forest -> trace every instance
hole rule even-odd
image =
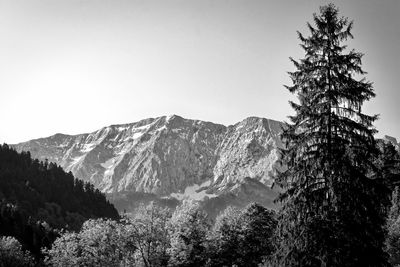
[[[43,162],[32,159],[29,152],[18,153],[7,145],[0,145],[0,236],[13,236],[21,243],[23,247],[31,252],[36,259],[41,256],[40,248],[49,246],[59,234],[58,230],[79,230],[84,222],[90,218],[102,218],[119,219],[117,210],[106,199],[102,193],[91,185],[75,178],[71,173],[67,173],[60,167],[53,163]],[[13,241],[9,239],[6,243]]]
[[[18,153],[6,145],[0,147],[0,266],[242,266],[400,266],[400,153],[392,143],[375,138],[374,123],[379,117],[363,113],[363,104],[375,96],[373,85],[365,77],[366,73],[361,66],[363,54],[347,47],[345,41],[352,37],[353,22],[339,15],[338,8],[331,4],[321,7],[319,13],[313,15],[313,23],[308,23],[309,35],[298,34],[305,58],[297,60],[290,58],[296,70],[288,73],[293,83],[284,87],[298,98],[290,104],[294,111],[281,136],[285,146],[281,151],[282,170],[276,174],[274,185],[283,189],[276,201],[282,206],[278,211],[269,210],[254,202],[243,209],[228,207],[213,222],[197,201],[184,201],[174,210],[153,204],[139,206],[135,213],[119,215],[102,193],[89,184],[81,181],[55,164],[32,159],[29,152]]]

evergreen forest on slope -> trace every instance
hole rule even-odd
[[[79,230],[85,220],[92,218],[98,218],[102,217],[115,219],[119,218],[118,212],[106,199],[104,195],[90,184],[77,179],[70,173],[64,172],[62,168],[53,163],[43,162],[32,159],[29,152],[18,153],[7,145],[0,145],[0,236],[14,236],[37,257],[40,253],[41,247],[50,245],[58,235],[56,229]]]

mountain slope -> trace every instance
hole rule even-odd
[[[134,192],[147,193],[162,198],[174,198],[181,200],[188,197],[200,200],[205,198],[217,200],[231,198],[233,194],[236,198],[245,199],[244,188],[253,187],[257,191],[261,190],[255,181],[267,187],[262,187],[270,201],[272,197],[269,187],[272,183],[272,176],[277,166],[278,148],[282,146],[279,136],[281,131],[282,123],[264,118],[250,117],[234,125],[226,126],[203,121],[187,119],[174,115],[147,119],[134,123],[108,126],[91,133],[71,136],[61,134],[13,145],[19,151],[30,151],[33,157],[54,162],[61,165],[66,171],[71,171],[76,177],[92,183],[103,192],[110,194],[130,194]],[[251,196],[247,193],[248,202],[263,193]],[[259,202],[266,202],[261,198]]]
[[[282,145],[279,135],[281,131],[282,123],[276,121],[254,117],[250,117],[232,126],[228,127],[216,151],[216,153],[219,157],[214,169],[214,176],[218,184],[225,185],[237,181],[238,178],[252,177],[258,180],[265,184],[271,184],[273,172],[278,158],[278,148],[283,146]]]
[[[135,191],[166,195],[171,193],[183,191],[188,186],[211,180],[213,185],[222,187],[245,177],[255,178],[266,184],[271,183],[271,176],[277,156],[277,147],[282,146],[279,137],[281,123],[276,121],[252,117],[229,127],[208,122],[184,119],[176,115],[168,117],[162,117],[143,120],[135,123],[109,126],[92,133],[72,136],[61,134],[13,145],[19,151],[30,151],[33,157],[58,163],[67,171],[86,181],[89,181],[104,192]]]

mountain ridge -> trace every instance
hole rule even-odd
[[[17,151],[29,150],[33,156],[41,160],[47,159],[60,165],[67,171],[71,171],[75,176],[92,183],[104,193],[113,193],[131,191],[136,192],[153,193],[162,197],[169,197],[185,193],[186,188],[197,185],[208,184],[202,188],[213,196],[231,190],[234,184],[246,178],[254,179],[268,185],[272,183],[272,177],[278,155],[278,148],[282,145],[279,138],[282,122],[252,116],[232,125],[224,125],[206,121],[186,119],[177,115],[171,115],[144,119],[133,123],[113,124],[89,133],[70,135],[60,133],[47,137],[33,140],[13,145]]]
[[[218,207],[232,204],[239,205],[254,201],[262,203],[269,207],[274,207],[273,200],[278,193],[270,188],[276,171],[282,169],[278,163],[279,149],[283,147],[280,135],[284,123],[274,120],[252,116],[232,125],[227,126],[206,121],[187,119],[177,115],[172,115],[144,119],[133,123],[113,124],[88,133],[74,135],[58,134],[13,145],[17,151],[29,151],[35,157],[43,161],[47,159],[60,165],[67,171],[71,171],[76,177],[94,184],[96,188],[118,200],[118,195],[128,195],[130,199],[137,199],[147,193],[147,199],[158,198],[161,202],[176,203],[166,201],[172,199],[181,201],[186,198],[192,198],[198,200],[207,200],[206,206]],[[398,148],[397,139],[385,135],[385,140],[394,143]],[[122,203],[120,207],[130,206],[130,203]]]

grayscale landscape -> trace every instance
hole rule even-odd
[[[367,0],[345,1],[175,0],[5,0],[0,2],[0,252],[0,267],[27,266],[89,266],[198,267],[202,266],[271,267],[299,266],[310,267],[357,267],[400,266],[400,139],[398,74],[400,58],[400,1],[390,0],[379,1]]]

